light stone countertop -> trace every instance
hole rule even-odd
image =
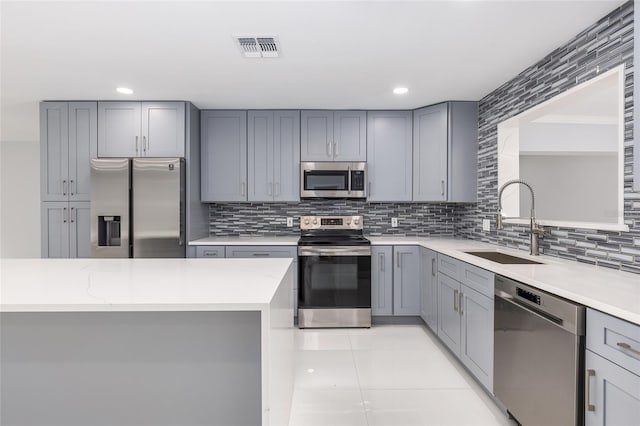
[[[292,263],[292,259],[1,259],[0,312],[77,312],[100,311],[206,311],[261,310],[267,308]]]
[[[266,245],[271,245],[296,246],[298,242],[299,236],[294,235],[292,236],[231,236],[209,237],[191,241],[189,242],[189,246],[198,246],[237,245],[249,245],[253,246]]]

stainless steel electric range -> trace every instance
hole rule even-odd
[[[298,324],[300,328],[331,327],[371,327],[371,242],[363,236],[363,216],[302,216],[300,220],[301,234],[298,245],[299,286],[298,293]]]

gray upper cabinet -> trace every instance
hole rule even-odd
[[[368,200],[377,202],[390,201],[412,201],[412,111],[370,111],[367,115],[367,148]]]
[[[248,201],[299,201],[300,147],[300,111],[248,111]]]
[[[393,246],[372,246],[371,263],[372,268],[371,277],[371,297],[372,315],[377,316],[391,316],[393,313]]]
[[[184,102],[143,102],[141,106],[142,116],[142,148],[143,156],[152,157],[185,157],[185,123],[186,119]]]
[[[88,201],[90,197],[90,159],[97,156],[97,106],[95,102],[42,102],[40,106],[41,160],[41,201]]]
[[[420,252],[421,259],[420,263],[421,271],[421,299],[422,299],[420,315],[425,322],[433,331],[437,333],[437,309],[438,305],[437,294],[437,255],[434,251],[421,247]]]
[[[217,202],[224,201],[228,202],[247,201],[247,112],[235,110],[226,111],[210,110],[202,110],[201,115],[201,198],[203,202]]]
[[[366,111],[340,111],[308,110],[301,113],[301,161],[366,161]]]
[[[394,291],[394,304],[393,313],[397,316],[416,316],[420,315],[421,292],[420,283],[420,247],[416,246],[394,246],[394,283],[393,287]]]
[[[477,161],[478,139],[478,119],[477,102],[454,101],[430,106],[414,111],[413,130],[413,201],[424,201],[475,202],[477,195]]]
[[[98,137],[98,157],[184,157],[185,149],[185,102],[98,102],[98,122],[100,123]]]

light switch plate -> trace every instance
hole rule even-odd
[[[395,217],[391,219],[391,226],[393,227],[397,227],[398,225],[398,218]]]
[[[488,219],[483,219],[482,224],[483,231],[490,231],[490,220]]]
[[[287,227],[293,227],[293,217],[287,217]]]

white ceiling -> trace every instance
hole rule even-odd
[[[1,1],[1,109],[2,141],[34,141],[38,140],[37,103],[46,99],[154,99],[190,100],[201,108],[328,108],[395,109],[413,108],[446,100],[478,100],[618,6],[623,0],[519,1],[441,1],[257,1],[233,1],[55,2]],[[278,35],[283,55],[278,59],[243,59],[231,36],[236,33]],[[120,95],[113,90],[119,85],[134,88],[134,96]],[[409,86],[410,92],[402,97],[390,92],[397,85]]]

